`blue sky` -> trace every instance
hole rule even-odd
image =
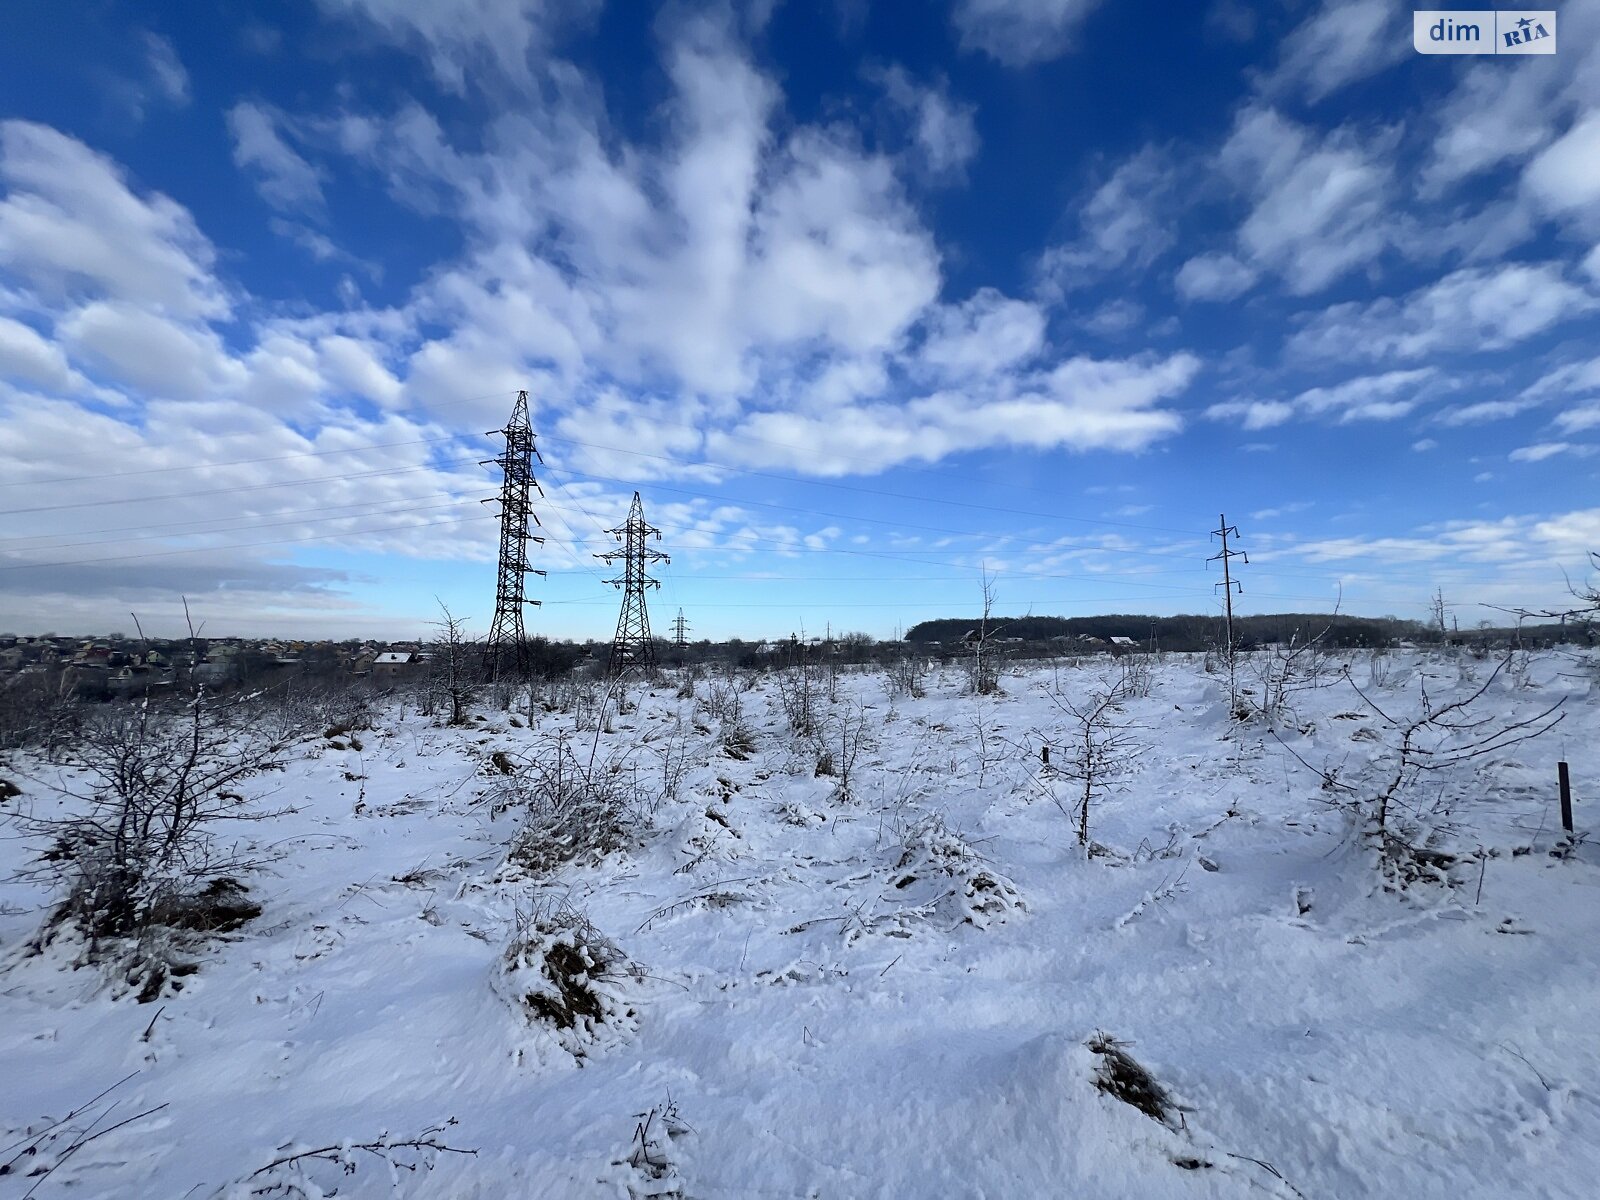
[[[1215,611],[1207,535],[1223,512],[1242,532],[1244,608],[1424,616],[1438,587],[1466,626],[1507,605],[1557,604],[1600,543],[1600,2],[1563,5],[1554,57],[1422,57],[1410,48],[1411,9],[1380,0],[1142,5],[1080,0],[962,0],[916,7],[859,2],[626,5],[585,0],[309,0],[169,9],[101,2],[65,21],[58,5],[9,4],[0,30],[0,630],[178,628],[184,594],[214,632],[405,636],[432,617],[437,596],[483,631],[492,615],[495,541],[488,456],[518,388],[530,390],[545,495],[530,627],[558,636],[608,638],[618,603],[597,553],[637,487],[672,559],[651,607],[659,629],[682,607],[697,636],[894,629],[976,609],[986,567],[1003,613]]]

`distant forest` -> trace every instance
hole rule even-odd
[[[1506,639],[1514,635],[1511,629],[1452,630],[1447,634],[1419,622],[1382,617],[1290,613],[1234,617],[1235,632],[1244,648],[1317,636],[1327,630],[1324,644],[1341,647],[1387,647],[1400,641],[1431,642],[1450,640]],[[1032,616],[990,619],[996,636],[1041,642],[1060,637],[1087,637],[1103,640],[1119,636],[1167,650],[1201,650],[1221,642],[1222,618],[1217,615],[1185,615],[1165,617],[1131,614],[1113,614],[1081,617]],[[937,619],[918,623],[906,631],[907,642],[954,644],[978,626],[978,617]],[[1557,642],[1587,640],[1582,626],[1545,625],[1522,629],[1525,643],[1547,645]]]

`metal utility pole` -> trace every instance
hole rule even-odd
[[[1228,538],[1239,536],[1237,528],[1228,524],[1224,514],[1219,514],[1219,528],[1210,535],[1221,539],[1221,551],[1206,562],[1221,560],[1224,578],[1219,586],[1224,588],[1226,632],[1226,660],[1229,674],[1230,696],[1230,712],[1237,710],[1235,659],[1235,641],[1233,629],[1232,596],[1236,588],[1242,595],[1242,585],[1231,577],[1230,559],[1238,555],[1245,564],[1249,562],[1247,552],[1229,549]]]
[[[673,637],[673,644],[676,649],[682,650],[687,648],[687,633],[689,629],[689,625],[681,608],[679,608],[677,615],[672,623]]]
[[[510,670],[519,678],[527,675],[529,664],[523,617],[523,606],[541,602],[525,598],[525,576],[530,573],[545,577],[546,571],[531,569],[527,557],[527,543],[543,544],[545,538],[529,533],[530,522],[540,524],[530,505],[530,491],[544,496],[532,474],[532,460],[543,461],[537,450],[528,417],[528,392],[520,390],[510,418],[503,429],[490,432],[505,437],[505,450],[499,457],[489,460],[502,468],[501,496],[483,501],[500,503],[500,541],[495,614],[484,652],[484,672],[491,681]]]
[[[671,562],[666,554],[646,545],[650,537],[660,540],[660,531],[645,521],[640,495],[636,490],[625,524],[606,531],[614,536],[623,548],[594,556],[610,564],[621,557],[625,564],[623,576],[605,581],[623,590],[623,602],[613,642],[609,669],[614,674],[636,665],[648,670],[654,666],[654,652],[645,597],[647,588],[659,588],[659,582],[646,573],[651,562]]]

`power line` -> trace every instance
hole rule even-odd
[[[171,522],[163,524],[142,523],[131,525],[80,530],[67,530],[48,533],[0,537],[0,542],[17,542],[146,530],[175,530],[179,532],[149,536],[187,536],[186,528],[190,526],[225,523],[260,516],[289,516],[304,513],[322,513],[380,505],[464,498],[448,492],[438,492],[420,496],[405,496],[376,501],[366,501],[343,505],[320,505],[297,509],[279,509],[261,513],[247,513],[229,517]],[[213,532],[228,533],[230,529],[212,530],[195,529],[187,532],[199,535]],[[119,540],[135,540],[131,537]]]
[[[235,526],[218,530],[194,530],[186,532],[138,534],[115,538],[63,543],[37,547],[0,548],[0,554],[40,551],[54,552],[67,549],[98,545],[119,544],[134,541],[203,537],[231,534],[246,530],[318,523],[325,521],[355,520],[376,516],[392,516],[418,512],[435,511],[468,502],[465,498],[457,497],[444,504],[400,507],[365,513],[302,518],[297,520],[269,522]]]
[[[189,471],[201,471],[228,467],[283,462],[305,458],[324,457],[375,450],[437,444],[463,440],[463,435],[453,433],[439,437],[380,443],[373,443],[335,449],[300,452],[284,455],[143,469],[128,471],[106,472],[76,476],[61,476],[38,479],[23,479],[0,482],[0,487],[40,486],[62,483],[93,481]]]
[[[486,514],[478,514],[471,517],[389,526],[375,529],[348,530],[302,537],[204,547],[195,547],[128,555],[115,555],[55,562],[2,564],[0,571],[8,571],[86,565],[99,565],[103,563],[242,549],[276,545],[294,544],[331,538],[352,537],[389,532],[403,532],[429,527],[460,524],[485,518]]]
[[[1192,537],[1200,536],[1196,530],[1019,509],[840,483],[831,480],[806,478],[720,463],[709,459],[693,462],[660,454],[584,441],[560,435],[544,435],[547,440],[650,459],[687,467],[706,466],[736,474],[768,479],[811,487],[822,487],[854,493],[1012,515],[1067,522],[1180,534]]]
[[[673,457],[555,435],[546,435],[556,440],[579,446],[648,458],[688,467],[703,465],[734,473],[772,479],[802,486],[817,486],[920,503],[938,503],[981,511],[991,511],[1004,514],[1103,526],[1189,534],[1193,531],[1133,522],[1123,522],[1001,507],[839,483],[830,480],[810,479],[709,461],[693,463]],[[467,460],[448,460],[444,462],[308,479],[298,479],[241,487],[130,498],[123,500],[86,501],[68,505],[52,505],[10,510],[0,515],[15,515],[105,504],[142,503],[312,483],[329,482],[421,470],[442,469]],[[436,438],[387,443],[375,443],[359,446],[228,462],[164,468],[151,468],[137,471],[59,478],[42,481],[9,481],[5,486],[14,486],[21,483],[67,482],[94,479],[157,474],[175,471],[186,471],[252,463],[286,461],[304,457],[318,457],[415,444],[428,444],[460,440],[462,435],[447,435]],[[738,503],[759,504],[781,510],[838,519],[867,520],[871,519],[809,509],[793,505],[783,505],[754,501],[731,501],[727,498],[687,489],[666,488],[686,495],[698,496],[721,503]],[[1094,552],[1126,554],[1157,558],[1182,558],[1182,554],[1118,547],[1094,547]],[[951,530],[878,520],[877,523],[908,528],[921,528],[959,536],[1008,538],[1016,535]],[[428,407],[436,409],[511,394],[502,392],[432,404]],[[1383,570],[1382,578],[1402,583],[1407,579],[1420,583],[1434,583],[1437,578],[1404,577]],[[1299,572],[1279,571],[1280,576],[1337,581],[1341,576],[1322,576]],[[791,444],[739,435],[738,440],[797,449]],[[601,475],[588,477],[627,485],[628,481]],[[1074,552],[1083,552],[1083,547],[1067,547]],[[125,528],[157,528],[157,526],[130,526]],[[35,539],[58,535],[32,535]],[[1036,489],[1016,488],[1012,490],[1040,491]]]
[[[187,492],[92,500],[5,510],[0,510],[0,516],[18,515],[111,505],[124,505],[174,499],[184,499],[218,495],[226,495],[319,483],[330,483],[408,473],[423,470],[440,470],[452,466],[475,464],[480,460],[468,458],[448,460],[443,462],[319,477],[289,479],[276,482],[218,488]]]
[[[287,455],[144,469],[122,472],[99,472],[80,476],[0,481],[0,487],[85,481],[242,465],[357,452],[364,450],[393,448],[452,441],[470,435],[450,434],[443,437],[386,443],[370,443],[337,449],[301,452]],[[514,389],[502,392],[434,403],[426,407],[434,409],[508,396],[516,393]],[[213,435],[214,441],[256,439],[258,433],[242,433]]]

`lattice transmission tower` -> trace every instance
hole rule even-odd
[[[526,599],[524,578],[529,574],[545,576],[547,572],[530,567],[528,560],[528,542],[542,545],[545,539],[530,532],[530,525],[541,525],[531,506],[531,492],[544,497],[531,469],[534,458],[543,465],[528,420],[528,393],[520,390],[509,421],[503,429],[490,432],[505,438],[505,452],[490,461],[502,468],[502,486],[500,496],[483,501],[500,503],[500,541],[495,614],[485,649],[484,670],[491,681],[510,671],[520,678],[528,674],[529,658],[523,616],[524,607],[541,601]]]
[[[687,635],[690,627],[680,606],[676,617],[672,623],[673,641],[674,647],[679,650],[686,649],[688,644]]]
[[[621,545],[620,549],[595,555],[607,563],[623,558],[625,564],[622,576],[605,581],[623,590],[623,599],[612,647],[610,671],[615,674],[633,666],[654,667],[654,651],[645,596],[647,589],[661,585],[647,573],[649,563],[671,561],[668,555],[647,545],[650,537],[660,540],[660,531],[645,521],[640,494],[636,490],[624,525],[604,531],[612,534]]]

